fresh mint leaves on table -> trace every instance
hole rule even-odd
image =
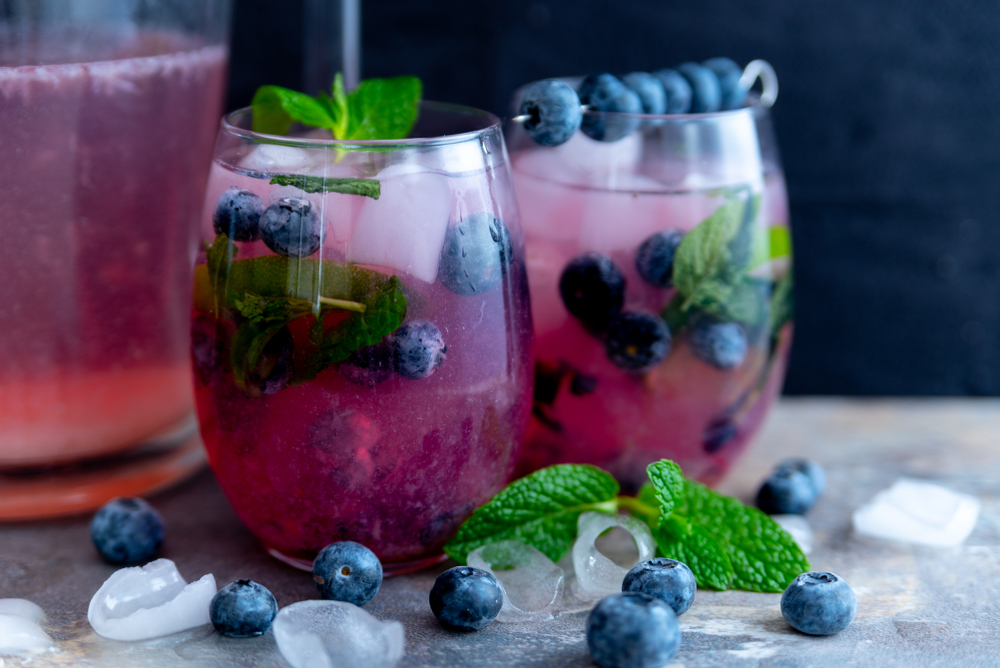
[[[586,511],[613,513],[625,508],[649,524],[661,555],[684,562],[692,570],[700,587],[716,589],[739,589],[764,592],[781,592],[797,575],[810,569],[809,562],[793,539],[766,514],[684,478],[679,467],[667,459],[646,467],[650,482],[641,489],[637,497],[618,496],[619,486],[611,475],[590,465],[564,464],[545,468],[514,482],[474,513],[445,548],[446,554],[463,564],[471,550],[504,539],[519,540],[540,550],[556,562],[570,549],[576,537],[578,515]]]
[[[195,285],[201,290],[210,289],[211,297],[195,296],[218,317],[223,314],[238,324],[230,349],[230,362],[235,380],[241,387],[247,383],[248,372],[255,369],[268,342],[287,325],[301,318],[315,316],[309,330],[307,354],[295,354],[291,384],[305,383],[329,365],[343,361],[355,350],[378,343],[402,324],[406,313],[406,300],[399,278],[344,263],[310,258],[295,259],[272,255],[236,260],[237,247],[223,235],[218,235],[212,245],[206,249],[207,263],[196,269]],[[334,326],[326,328],[326,316],[338,312],[346,316]]]
[[[336,140],[370,140],[401,139],[407,136],[416,121],[423,86],[418,78],[409,76],[363,80],[356,89],[349,93],[345,91],[342,73],[337,73],[330,96],[323,92],[315,97],[279,86],[261,86],[252,100],[253,131],[269,134],[286,135],[293,122],[329,130]]]

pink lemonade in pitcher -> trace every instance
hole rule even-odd
[[[745,108],[712,114],[650,116],[583,111],[583,122],[632,124],[618,141],[595,141],[579,130],[559,146],[540,146],[516,128],[511,131],[512,169],[526,236],[526,252],[535,333],[536,367],[533,412],[518,473],[562,462],[590,463],[612,472],[631,493],[646,479],[645,466],[663,457],[678,462],[687,476],[711,483],[718,480],[756,432],[781,386],[791,335],[791,280],[787,206],[784,182],[776,162],[762,158],[757,125],[768,123],[760,108]]]
[[[201,205],[225,80],[227,56],[225,46],[205,46],[180,35],[152,32],[108,33],[81,51],[74,40],[45,33],[0,46],[0,181],[5,185],[0,210],[5,232],[0,257],[5,279],[0,283],[0,311],[7,317],[0,336],[0,434],[0,468],[59,464],[112,453],[173,429],[190,417],[193,408],[188,353],[188,316],[183,304],[189,299],[193,228]]]
[[[530,317],[520,229],[498,120],[481,112],[423,102],[420,121],[440,132],[458,119],[470,126],[462,136],[377,142],[341,152],[336,142],[286,136],[282,147],[271,137],[249,133],[246,111],[232,115],[220,134],[201,227],[206,248],[196,269],[193,335],[197,405],[203,436],[215,476],[241,519],[273,555],[307,569],[318,550],[337,540],[355,540],[374,550],[389,571],[418,567],[440,558],[442,545],[476,508],[500,490],[512,475],[530,407]],[[337,179],[347,182],[352,192],[323,190]]]

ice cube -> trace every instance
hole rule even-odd
[[[158,559],[144,566],[120,569],[113,574],[95,594],[89,605],[88,620],[99,635],[116,640],[138,640],[159,637],[210,623],[209,606],[217,590],[213,574],[207,574],[197,581],[186,585],[173,562],[167,559]]]
[[[468,555],[467,565],[489,571],[499,580],[503,588],[503,606],[496,620],[509,623],[543,621],[553,618],[552,611],[562,597],[565,577],[564,571],[539,550],[516,540],[504,540],[478,548]]]
[[[655,551],[655,544],[648,526],[639,520],[621,515],[613,515],[597,512],[585,512],[580,515],[578,521],[578,536],[572,548],[574,571],[576,578],[576,594],[585,598],[598,598],[621,592],[622,582],[629,569],[639,562],[651,558]],[[599,551],[595,544],[596,539],[607,530],[615,527],[621,527],[630,533],[638,548],[638,559],[626,568],[617,564]]]
[[[38,624],[46,620],[46,616],[42,608],[34,603],[24,599],[9,598],[7,599],[0,599],[0,614],[4,614],[18,616]]]
[[[404,654],[404,630],[402,624],[396,621],[382,622],[361,608],[349,603],[334,601],[309,600],[295,603],[280,610],[272,627],[277,645],[282,655],[293,668],[390,668],[398,663]]]
[[[976,523],[980,507],[979,501],[971,496],[954,492],[929,482],[914,479],[900,478],[889,489],[881,491],[869,502],[856,510],[853,516],[853,527],[858,534],[931,546],[956,546],[962,543],[972,531]]]
[[[581,212],[579,245],[583,250],[605,253],[636,248],[653,233],[668,226],[662,215],[663,185],[651,178],[638,174],[618,173],[607,177],[607,182],[601,187],[606,189],[589,191],[581,196],[584,200]]]
[[[240,167],[245,170],[270,174],[283,173],[302,173],[311,167],[324,164],[326,160],[325,150],[314,151],[288,146],[269,144],[259,144],[249,154],[240,161]]]
[[[0,655],[21,655],[44,651],[48,649],[54,644],[52,638],[42,630],[37,622],[18,614],[0,614]]]
[[[355,227],[346,249],[346,259],[350,262],[379,266],[407,273],[429,284],[435,280],[444,239],[449,224],[450,194],[446,177],[427,171],[416,165],[401,164],[387,167],[376,177],[381,183],[381,194],[378,200],[367,198],[361,205]]]
[[[804,554],[810,554],[812,550],[814,535],[811,527],[808,522],[802,515],[784,514],[780,515],[772,515],[771,518],[789,534],[798,545]]]

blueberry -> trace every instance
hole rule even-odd
[[[654,286],[664,288],[670,287],[672,282],[673,263],[676,250],[684,238],[684,234],[677,230],[669,229],[657,232],[649,237],[639,246],[636,256],[636,268],[641,277]]]
[[[659,668],[665,665],[676,652],[680,644],[681,634],[675,613],[667,603],[642,593],[630,592],[608,596],[601,600],[589,614],[586,624],[586,635],[589,651],[596,662],[606,668]]]
[[[325,229],[323,223],[312,202],[306,199],[294,198],[281,198],[269,206],[262,214],[260,220],[260,236],[267,247],[277,254],[288,257],[299,258],[308,257],[317,251],[322,244],[325,236]]]
[[[489,213],[482,212],[473,215],[450,227],[445,238],[439,266],[438,277],[449,290],[460,295],[470,295],[484,293],[498,285],[511,259],[512,251],[509,231],[503,222]]]
[[[268,589],[251,580],[241,579],[227,585],[218,591],[213,598],[210,605],[210,618],[214,627],[221,635],[238,638],[260,636],[270,628],[278,611],[278,606],[274,596]]]
[[[338,368],[340,374],[353,383],[370,387],[374,387],[389,379],[393,373],[393,346],[387,341],[383,341],[375,345],[364,347],[353,352]]]
[[[450,569],[438,576],[430,593],[430,606],[433,613],[447,629],[463,631],[477,631],[491,623],[498,615],[502,606],[503,595],[502,588],[494,576],[485,570],[466,566],[459,566]]]
[[[746,97],[746,91],[738,87],[738,83],[743,73],[742,69],[731,59],[723,57],[708,59],[702,65],[714,73],[719,82],[721,95],[720,110],[729,110],[741,108]]]
[[[294,354],[294,343],[289,329],[286,325],[276,332],[265,345],[255,366],[247,371],[245,381],[246,390],[251,396],[260,397],[273,395],[286,387],[290,379]]]
[[[412,320],[400,326],[392,336],[393,348],[393,360],[395,371],[404,378],[414,380],[426,378],[433,374],[446,358],[447,347],[440,331],[433,323],[421,320]]]
[[[647,372],[663,361],[671,350],[671,336],[667,326],[663,319],[655,315],[638,312],[625,312],[612,321],[607,329],[605,340],[605,352],[609,359],[618,367],[624,370],[637,373]]]
[[[724,416],[711,420],[704,432],[702,442],[703,448],[707,453],[712,454],[718,451],[738,434],[738,427],[729,416]]]
[[[682,615],[693,602],[697,586],[693,573],[687,565],[679,561],[667,558],[655,558],[643,561],[628,572],[623,580],[622,591],[643,593],[665,602],[672,608],[676,615]]]
[[[654,76],[645,72],[632,72],[620,78],[623,84],[638,95],[642,108],[642,113],[660,115],[666,113],[666,94],[662,83]]]
[[[523,124],[524,129],[538,144],[551,147],[560,145],[568,141],[580,126],[582,119],[581,103],[576,91],[563,82],[554,80],[545,80],[536,82],[528,86],[523,93],[519,114],[530,117]]]
[[[764,482],[758,491],[756,501],[758,508],[769,514],[804,514],[812,507],[816,500],[815,488],[809,478],[802,472],[789,468],[775,470]]]
[[[739,366],[743,361],[746,355],[748,347],[748,341],[746,332],[741,325],[733,322],[721,322],[708,318],[700,318],[692,327],[690,332],[689,341],[693,354],[699,359],[721,370],[727,370]]]
[[[775,470],[788,469],[796,470],[806,475],[812,484],[814,492],[817,497],[825,491],[826,483],[826,477],[823,468],[816,462],[810,459],[798,458],[791,458],[780,462]]]
[[[571,260],[564,269],[561,275],[559,285],[560,294],[567,310],[593,331],[602,331],[620,312],[624,302],[625,278],[621,271],[609,257],[596,253],[586,253]]]
[[[665,68],[652,73],[663,85],[665,93],[666,114],[685,114],[690,112],[691,108],[693,93],[691,86],[688,82],[680,73],[673,69]]]
[[[95,513],[90,526],[91,538],[97,550],[106,561],[113,564],[128,564],[146,561],[157,553],[163,543],[165,531],[163,521],[159,513],[141,498],[119,497],[109,501]]]
[[[707,68],[696,63],[689,62],[678,66],[677,70],[688,82],[692,89],[691,113],[706,113],[719,111],[721,102],[721,93],[719,81],[715,74]]]
[[[381,586],[383,575],[382,565],[374,553],[366,547],[353,541],[343,541],[328,545],[321,550],[313,562],[313,578],[323,599],[348,602],[360,606],[365,604],[373,598]]]
[[[639,96],[610,73],[586,76],[577,91],[582,104],[589,106],[590,111],[584,115],[580,130],[593,139],[606,142],[618,141],[629,134],[639,126],[639,118],[615,115],[615,113],[628,114],[642,114],[642,105]],[[614,113],[596,113],[594,112],[616,112]]]
[[[849,585],[837,575],[829,572],[808,572],[797,576],[782,594],[780,605],[782,616],[794,628],[804,633],[812,635],[831,635],[846,629],[854,619],[857,607],[856,596]]]
[[[251,191],[234,186],[227,189],[220,197],[216,204],[213,214],[213,228],[216,233],[225,235],[234,241],[246,242],[255,241],[260,237],[259,225],[261,217],[265,207],[261,198]]]

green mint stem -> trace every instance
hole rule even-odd
[[[269,181],[273,185],[290,186],[295,187],[307,193],[318,193],[331,192],[370,197],[377,200],[380,196],[380,182],[375,179],[367,179],[280,174],[275,176]]]
[[[658,519],[660,514],[659,510],[639,500],[638,498],[629,496],[620,496],[616,498],[618,508],[622,509],[626,509],[647,519],[654,523]]]
[[[368,309],[366,305],[361,303],[352,301],[330,298],[319,296],[318,300],[321,304],[342,310],[363,313]]]

